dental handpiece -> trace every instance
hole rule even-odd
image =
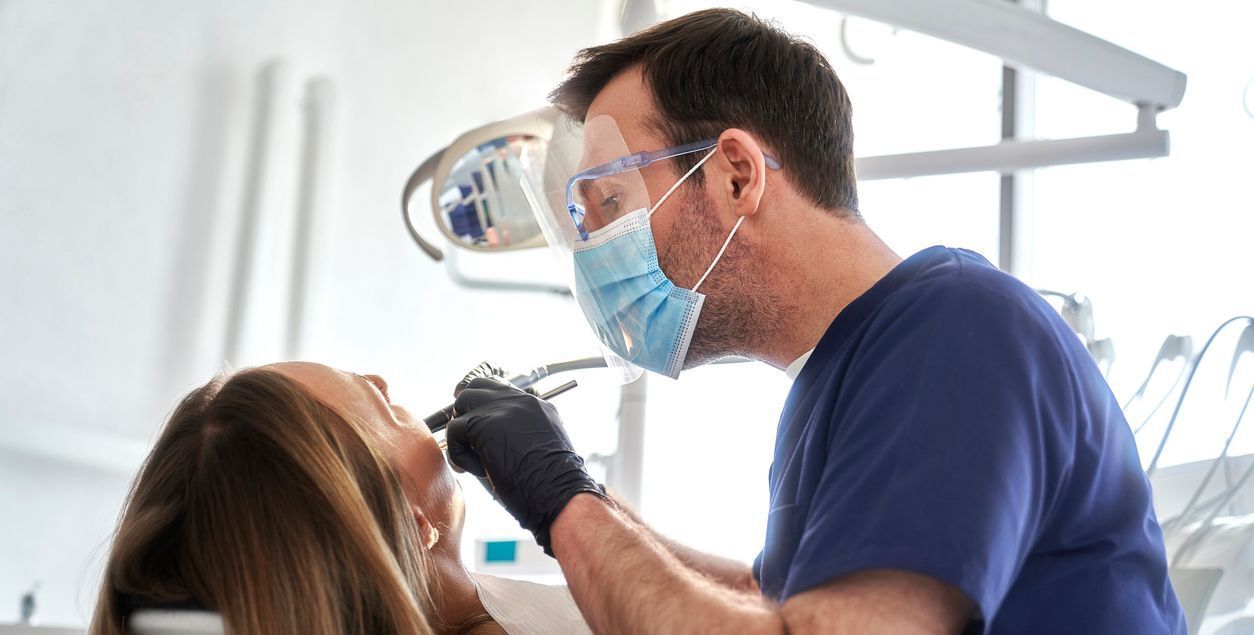
[[[444,430],[454,416],[454,403],[447,406],[424,418],[424,421],[432,433]],[[541,399],[548,400],[560,395],[578,386],[577,380],[572,380],[537,396]]]

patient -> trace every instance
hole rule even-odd
[[[237,372],[192,391],[175,409],[135,481],[115,535],[91,629],[93,635],[121,635],[137,628],[127,620],[143,608],[197,608],[220,613],[227,633],[387,633],[416,634],[587,633],[566,589],[469,575],[459,558],[464,512],[462,494],[430,432],[401,407],[390,403],[386,383],[378,376],[361,376],[306,362],[286,362]],[[539,623],[517,624],[520,615],[540,615]]]

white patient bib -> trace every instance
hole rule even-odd
[[[591,635],[591,631],[579,611],[567,587],[547,585],[505,578],[479,573],[470,573],[477,588],[480,600],[486,610],[509,635]]]

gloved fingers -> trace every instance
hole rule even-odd
[[[505,376],[505,372],[500,368],[493,365],[486,361],[481,363],[464,376],[462,380],[455,386],[453,393],[454,398],[460,395],[460,392],[466,388],[470,382],[477,378],[489,377],[496,378],[501,378]]]
[[[455,467],[481,478],[486,476],[486,472],[480,461],[478,456],[471,450],[467,449],[459,451],[455,451],[450,447],[449,456],[450,460]]]
[[[446,429],[447,451],[451,463],[455,466],[478,477],[486,477],[486,472],[477,454],[472,448],[469,437],[469,428],[471,421],[469,417],[463,416],[451,420]]]
[[[484,405],[512,395],[520,395],[525,393],[513,386],[496,380],[485,378],[476,378],[461,392],[454,402],[454,411],[459,415],[463,415],[475,409]]]
[[[477,377],[470,380],[464,387],[466,389],[505,388],[513,386],[503,379],[492,377]]]

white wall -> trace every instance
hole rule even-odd
[[[543,337],[520,347],[506,329],[449,337],[464,319],[450,304],[486,314],[496,306],[493,296],[460,291],[410,244],[400,224],[397,201],[406,175],[427,155],[466,129],[540,106],[574,52],[598,39],[605,22],[601,2],[481,1],[271,1],[17,0],[0,4],[0,320],[0,622],[16,619],[19,595],[34,580],[42,580],[41,613],[46,623],[82,623],[89,613],[103,548],[130,476],[152,435],[178,397],[224,366],[223,329],[260,72],[271,60],[284,59],[292,82],[268,208],[290,214],[297,166],[300,91],[305,77],[329,78],[337,90],[326,225],[317,248],[321,275],[314,283],[309,344],[299,355],[389,375],[418,404],[441,405],[458,374],[495,348],[514,352],[521,364],[550,361]],[[522,334],[563,322],[549,317],[558,301],[520,297],[511,301]],[[271,361],[274,348],[255,339],[234,365]],[[252,320],[262,323],[271,306],[263,301]],[[282,290],[262,288],[262,298]]]

